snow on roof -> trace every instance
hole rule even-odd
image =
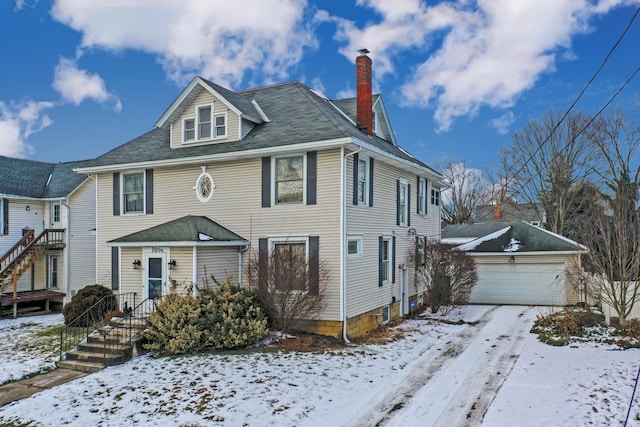
[[[207,241],[214,240],[214,238],[208,235],[203,233],[199,233],[198,235],[198,239],[201,241]]]
[[[497,238],[508,232],[511,228],[511,226],[507,226],[494,232],[484,236],[478,238],[468,243],[456,247],[457,250],[466,251],[473,250],[482,243],[486,241],[492,240]]]
[[[504,249],[505,252],[515,252],[519,250],[521,246],[521,242],[512,237],[509,243]]]

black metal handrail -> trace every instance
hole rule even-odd
[[[77,348],[78,344],[86,341],[88,336],[104,323],[106,312],[119,310],[125,313],[131,310],[130,307],[136,306],[136,292],[121,294],[109,295],[102,298],[88,309],[69,323],[60,333],[60,348],[59,352],[60,360],[63,360],[68,352]]]
[[[125,316],[119,319],[112,319],[109,323],[110,328],[104,336],[104,361],[108,360],[107,356],[112,350],[124,345],[132,345],[133,337],[137,335],[138,331],[145,329],[147,320],[152,313],[156,311],[156,305],[163,300],[165,295],[152,298],[147,298],[131,309],[125,312]]]

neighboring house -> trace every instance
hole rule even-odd
[[[519,204],[506,202],[501,204],[499,203],[494,204],[480,205],[475,208],[473,214],[473,223],[510,222],[523,220],[537,226],[543,226],[546,222],[546,215],[541,204],[523,203]]]
[[[310,328],[314,332],[341,337],[358,335],[389,319],[409,312],[410,302],[421,303],[424,287],[415,282],[412,257],[417,237],[440,238],[440,192],[445,177],[398,146],[381,96],[371,93],[371,60],[365,54],[356,58],[357,98],[330,101],[298,81],[236,92],[196,76],[155,123],[156,128],[81,166],[77,171],[94,176],[97,183],[97,281],[122,293],[137,292],[142,299],[169,293],[169,283],[201,285],[211,274],[219,280],[229,273],[246,286],[244,269],[250,256],[257,256],[263,265],[272,251],[285,246],[306,252],[312,274],[306,292],[317,292],[314,273],[320,261],[329,267],[328,304]]]
[[[464,237],[464,226],[453,227],[448,225],[442,233],[442,243],[459,244],[456,249],[468,252],[476,261],[478,272],[478,281],[472,292],[470,302],[481,304],[501,304],[546,305],[562,306],[579,302],[579,294],[565,281],[565,270],[571,263],[580,262],[580,255],[588,249],[576,242],[523,221],[509,223],[477,224],[467,226],[468,236]],[[473,239],[463,243],[470,235],[474,235]]]
[[[38,300],[60,302],[69,300],[78,289],[95,282],[95,182],[86,175],[76,173],[72,170],[80,166],[81,162],[52,164],[0,156],[0,281],[2,288],[1,305],[13,305],[15,311],[21,303]]]

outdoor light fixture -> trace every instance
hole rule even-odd
[[[176,261],[173,259],[171,259],[168,263],[168,268],[169,270],[173,270],[176,266]]]
[[[509,260],[510,263],[515,263],[515,257],[513,256],[511,256]]]
[[[139,269],[141,265],[141,261],[137,259],[136,258],[133,262],[133,268],[134,270],[138,270]]]
[[[27,205],[25,208],[26,211],[30,211],[31,209],[30,205]]]

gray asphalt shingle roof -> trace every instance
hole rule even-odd
[[[500,227],[492,232],[498,231],[506,226],[508,228],[504,233],[500,233],[490,239],[485,239],[491,232],[481,236],[477,239],[461,246],[470,252],[479,253],[516,252],[516,253],[531,252],[548,252],[585,250],[583,246],[576,242],[527,223],[523,221],[518,221],[507,224],[502,223]]]
[[[178,219],[134,233],[122,237],[111,241],[111,243],[169,242],[239,242],[248,243],[244,238],[236,234],[208,218],[204,216],[185,216]]]
[[[172,160],[225,153],[267,148],[350,137],[359,139],[387,153],[437,173],[434,169],[390,143],[375,136],[370,136],[359,130],[328,101],[315,93],[308,87],[298,82],[293,82],[234,92],[229,91],[216,85],[216,91],[231,98],[230,102],[248,109],[254,99],[270,121],[256,125],[241,141],[236,141],[170,149],[169,130],[156,128],[86,163],[86,167],[93,167]]]
[[[65,197],[87,179],[86,175],[74,172],[73,169],[82,166],[85,162],[48,163],[0,156],[0,194],[33,198],[48,198]]]

